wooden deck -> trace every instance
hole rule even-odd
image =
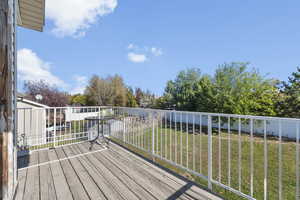
[[[186,180],[168,172],[157,166],[152,164],[115,144],[110,144],[110,149],[104,149],[96,145],[92,151],[88,150],[88,142],[79,144],[61,147],[54,150],[45,150],[33,152],[30,156],[19,159],[19,183],[15,197],[16,200],[42,200],[49,199],[53,200],[58,199],[67,200],[76,199],[80,200],[91,199],[110,199],[114,200],[123,199],[130,200],[145,199],[149,200],[156,199],[182,199],[186,200],[197,199],[220,199],[190,182]]]

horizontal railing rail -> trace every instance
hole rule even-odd
[[[249,199],[300,199],[300,119],[270,117],[243,115],[165,110],[118,107],[60,107],[58,108],[50,108],[32,109],[22,108],[18,109],[18,136],[21,138],[18,143],[19,149],[32,150],[61,146],[90,140],[96,132],[96,124],[86,121],[85,117],[113,115],[117,118],[109,122],[109,128],[102,130],[107,131],[106,135],[116,142],[129,145],[179,168],[184,170],[206,182],[208,188],[223,193],[221,189],[233,192],[227,195],[227,199],[233,199],[237,196]]]

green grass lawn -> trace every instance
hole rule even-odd
[[[213,137],[213,180],[220,180],[224,185],[229,185],[229,180],[231,187],[241,191],[246,194],[250,194],[250,156],[251,144],[249,135],[242,134],[241,139],[241,184],[239,189],[239,140],[239,136],[235,133],[231,133],[228,139],[228,133],[221,132],[220,137],[214,132]],[[207,176],[208,154],[208,136],[204,133],[201,134],[197,133],[193,134],[168,128],[155,128],[155,138],[154,149],[156,154],[162,157],[180,164],[183,166]],[[296,199],[296,142],[283,142],[282,147],[282,199]],[[264,146],[263,139],[259,137],[255,137],[253,141],[253,194],[256,199],[263,199],[264,191]],[[267,178],[268,190],[268,199],[278,199],[279,181],[278,171],[279,167],[278,162],[279,158],[278,154],[279,148],[278,142],[273,139],[267,141],[268,153],[268,174]],[[133,131],[128,133],[126,139],[128,143],[135,144],[140,147],[147,150],[152,150],[152,130],[145,129],[139,132]],[[207,186],[207,181],[177,168],[159,159],[155,159],[158,163],[173,170],[178,173],[187,177],[201,185]],[[224,189],[214,185],[213,191],[228,199],[243,199]],[[125,145],[129,148],[142,155],[150,158],[150,154],[141,151],[131,145]],[[219,155],[221,155],[221,166],[219,166]],[[118,144],[123,142],[120,140],[114,139]],[[231,176],[229,176],[229,164],[230,166],[230,172]]]

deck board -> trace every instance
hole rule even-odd
[[[68,184],[72,194],[74,200],[76,200],[89,199],[88,195],[85,190],[82,184],[73,168],[70,163],[70,159],[68,159],[60,162],[62,168]],[[65,158],[66,156],[62,148],[57,148],[56,151],[57,154],[59,159]]]
[[[128,200],[136,200],[138,199],[132,191],[131,191],[116,177],[95,157],[95,154],[89,154],[91,155],[87,155],[87,157],[90,161],[92,163],[95,165],[98,171],[110,184],[114,189],[115,191],[121,195],[123,199]],[[79,147],[83,152],[87,150],[83,145],[80,145]]]
[[[102,199],[106,199],[105,197],[97,185],[93,180],[90,175],[81,163],[78,158],[73,158],[75,159],[70,159],[70,162],[75,171],[87,192],[91,200]],[[65,152],[68,157],[76,155],[69,146],[65,146],[67,147],[63,147],[64,152]]]
[[[39,195],[39,184],[40,179],[39,174],[39,168],[35,167],[33,168],[29,168],[27,172],[27,176],[25,186],[24,196],[23,199],[38,200],[39,200],[40,196]],[[39,160],[39,156],[37,152],[34,152],[31,156],[30,154],[29,163],[30,165],[34,165],[38,164]]]
[[[23,170],[22,170],[18,172],[18,186],[16,196],[15,195],[15,200],[22,200],[24,195],[25,186],[27,175],[27,169]]]
[[[52,176],[50,166],[48,165],[42,165],[39,167],[40,173],[40,177],[44,177],[43,178],[40,182],[40,190],[41,200],[52,200],[50,199],[56,200],[56,193]],[[40,163],[44,163],[49,161],[48,151],[39,151],[39,161]]]
[[[90,175],[101,190],[107,199],[111,199],[111,200],[115,199],[117,200],[121,200],[122,198],[119,193],[116,192],[112,187],[108,181],[100,174],[95,166],[90,164],[90,161],[85,157],[79,157],[79,159]],[[71,146],[74,152],[79,153],[81,152],[76,144],[75,146]]]
[[[63,171],[59,162],[52,162],[54,163],[50,163],[50,167],[52,175],[56,193],[57,199],[69,200],[73,200],[73,198],[69,187],[67,182]],[[51,150],[48,152],[49,158],[49,160],[57,160],[58,158],[56,154],[55,150]]]
[[[119,155],[128,161],[130,161],[138,166],[144,168],[144,172],[145,171],[149,172],[152,176],[156,177],[166,183],[172,187],[181,187],[185,185],[189,185],[190,190],[186,190],[186,194],[190,196],[199,198],[201,195],[205,199],[210,198],[214,198],[214,195],[212,195],[208,192],[207,191],[196,186],[194,184],[190,185],[184,180],[178,178],[173,175],[154,165],[137,156],[133,154],[124,154],[124,151],[119,147],[115,147],[117,148],[113,148],[111,153],[114,153],[121,154]]]
[[[165,199],[169,200],[174,199],[190,200],[195,199],[206,199],[219,200],[219,198],[193,184],[192,182],[175,175],[147,161],[115,144],[111,144],[109,149],[104,149],[96,144],[90,152],[88,143],[82,143],[57,148],[53,149],[33,152],[29,157],[20,158],[19,171],[19,184],[15,200],[36,199],[42,200],[51,199],[63,200],[84,199],[132,200],[145,199],[153,200],[158,199]]]
[[[132,159],[135,158],[135,157],[129,154],[124,155],[122,151],[118,151],[121,150],[117,148],[113,148],[109,153],[113,155],[111,159],[113,159],[113,157],[118,158],[118,160],[123,162],[124,164],[129,163],[127,164],[135,170],[133,171],[136,171],[142,176],[148,177],[148,179],[156,183],[155,185],[162,189],[163,187],[166,191],[167,189],[167,194],[170,194],[170,191],[176,192],[178,190],[183,186],[179,184],[176,184],[173,182],[167,179],[165,174],[157,174],[153,173],[153,169],[147,168],[144,167],[144,163],[132,162]],[[192,199],[189,194],[184,193],[180,196],[180,199]]]
[[[131,177],[125,172],[121,170],[118,165],[115,164],[103,154],[104,155],[100,155],[96,154],[95,156],[97,156],[99,160],[103,163],[103,165],[107,166],[108,168],[115,176],[120,178],[123,183],[126,183],[129,188],[141,199],[153,200],[156,199],[154,195],[153,195],[140,185]]]

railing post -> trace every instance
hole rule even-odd
[[[54,144],[53,146],[55,149],[56,145],[56,108],[54,108],[54,122],[53,120],[54,126],[53,124],[54,132],[54,140],[53,138]]]
[[[212,119],[210,115],[208,115],[208,187],[211,191],[212,189]]]

